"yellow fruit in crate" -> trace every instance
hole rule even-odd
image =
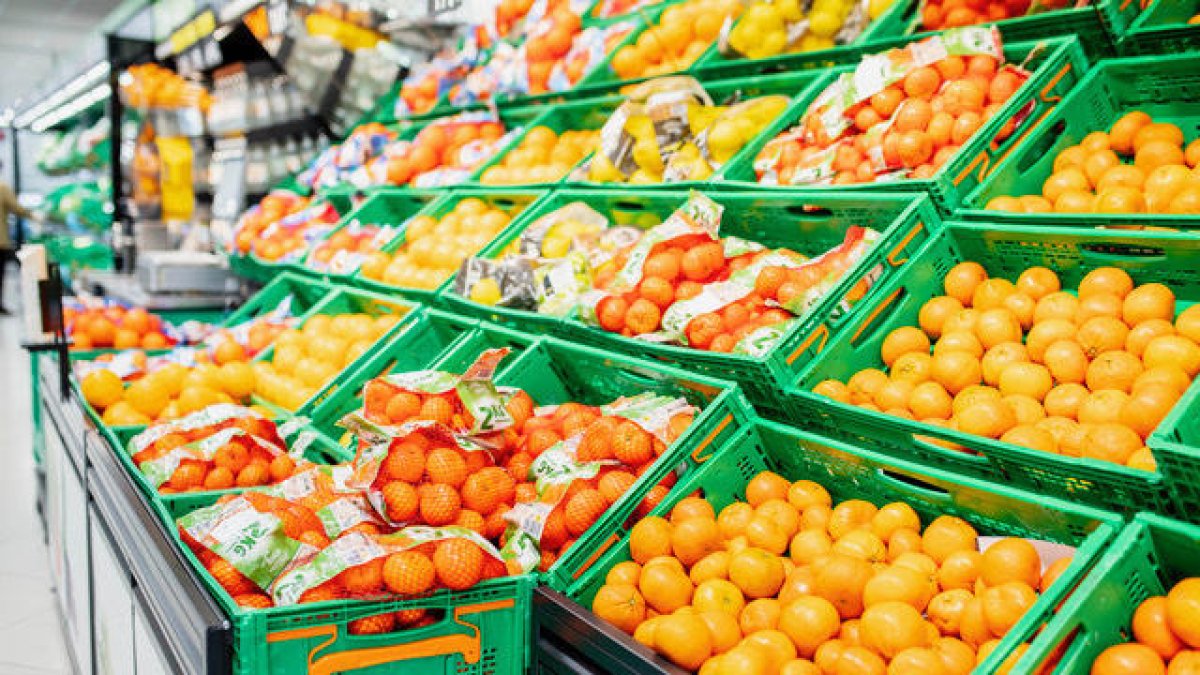
[[[109,426],[143,426],[151,423],[152,419],[137,410],[127,401],[122,400],[114,403],[106,409],[101,417],[103,423]]]
[[[477,303],[485,305],[492,306],[499,302],[501,298],[501,292],[497,282],[491,278],[484,278],[475,284],[470,293],[470,300]]]
[[[713,124],[709,130],[707,140],[709,149],[714,159],[720,162],[728,161],[744,144],[745,140],[736,123],[730,120],[722,120]]]
[[[877,19],[885,13],[891,7],[895,0],[869,0],[868,7],[868,14],[871,20]]]
[[[636,141],[633,147],[632,154],[634,160],[641,169],[651,173],[661,173],[664,167],[663,161],[657,141],[652,138],[647,138]]]
[[[178,363],[168,363],[152,373],[150,377],[162,382],[172,397],[177,397],[182,390],[184,381],[190,371],[186,366]]]
[[[255,389],[255,376],[253,368],[247,362],[231,362],[220,367],[218,375],[223,391],[235,399],[242,400],[249,396]]]
[[[759,3],[748,7],[729,34],[729,45],[739,53],[753,59],[765,58],[782,53],[787,43],[786,27],[782,13],[773,4]]]
[[[842,24],[842,18],[832,10],[818,11],[815,10],[809,14],[809,30],[814,35],[825,38],[833,38],[841,28]]]
[[[167,390],[151,379],[143,379],[134,382],[126,389],[124,398],[134,409],[152,419],[158,416],[170,401],[171,397]]]
[[[102,412],[122,399],[124,394],[124,387],[121,379],[114,373],[106,369],[101,369],[89,373],[82,378],[80,385],[81,391],[86,401],[95,409]]]
[[[795,22],[801,20],[804,16],[803,9],[799,0],[777,0],[774,4],[784,20],[788,22]]]

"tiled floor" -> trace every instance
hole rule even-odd
[[[0,672],[4,675],[41,675],[70,673],[50,580],[48,559],[35,507],[34,467],[31,449],[32,419],[29,375],[29,358],[19,345],[21,324],[16,312],[17,280],[12,265],[5,285],[6,305],[15,314],[0,317],[0,379],[6,393],[0,396],[0,496]]]

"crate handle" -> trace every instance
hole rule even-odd
[[[868,340],[886,322],[886,318],[903,303],[899,302],[907,295],[907,287],[900,286],[887,297],[881,300],[867,315],[850,339],[850,343],[855,346],[859,345]]]
[[[614,202],[612,210],[633,211],[645,211],[646,209],[645,205],[639,202],[621,200]]]
[[[832,209],[821,207],[809,204],[796,204],[784,207],[785,211],[798,218],[802,218],[814,220],[819,219],[827,219],[833,215]]]
[[[339,626],[334,624],[274,632],[266,636],[269,643],[297,639],[329,637],[309,651],[309,662],[308,675],[326,675],[406,660],[412,660],[454,654],[461,654],[465,663],[474,664],[480,660],[481,655],[479,626],[462,620],[463,614],[473,614],[510,608],[516,603],[513,599],[507,599],[454,608],[454,622],[466,628],[471,632],[439,636],[409,643],[342,651],[319,657],[315,656],[319,651],[336,642],[339,635]]]
[[[944,502],[951,502],[952,496],[948,491],[938,486],[929,483],[919,478],[888,469],[879,468],[875,471],[880,478],[892,484],[895,488],[921,494],[928,498]]]
[[[1022,149],[1025,153],[1021,158],[1017,166],[1018,173],[1025,173],[1036,163],[1048,155],[1051,149],[1059,140],[1066,128],[1066,119],[1057,122],[1047,130],[1038,140]]]
[[[1085,244],[1080,246],[1080,254],[1081,258],[1097,263],[1109,264],[1114,261],[1127,260],[1135,260],[1139,262],[1166,261],[1168,257],[1164,248],[1114,243],[1108,244]]]

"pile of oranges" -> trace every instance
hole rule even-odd
[[[1029,11],[1032,0],[928,0],[922,6],[921,30],[938,30],[997,21],[1023,16]],[[1065,0],[1039,0],[1038,5],[1046,10],[1066,8],[1070,3]]]
[[[71,349],[82,350],[109,348],[120,349],[165,349],[175,342],[163,333],[164,321],[159,317],[138,306],[128,309],[115,305],[110,307],[77,309],[70,307],[63,307],[63,320],[72,343]]]
[[[900,326],[884,337],[880,357],[887,370],[868,368],[855,373],[846,384],[826,379],[813,390],[837,401],[1046,452],[1102,460],[1144,470],[1155,470],[1155,462],[1144,442],[1200,372],[1200,308],[1194,306],[1178,313],[1174,292],[1158,282],[1136,285],[1127,272],[1113,267],[1095,268],[1083,277],[1075,294],[1062,290],[1059,276],[1043,266],[1026,269],[1015,282],[989,276],[980,263],[962,262],[950,270],[944,278],[945,295],[932,298],[920,308],[917,326]]]
[[[734,501],[717,513],[710,501],[695,496],[682,499],[666,517],[648,516],[632,527],[629,537],[630,560],[614,565],[593,601],[591,610],[682,668],[710,675],[897,673],[967,674],[988,655],[1070,564],[1070,557],[1052,561],[1046,568],[1034,545],[1021,538],[1002,538],[980,552],[979,534],[969,522],[944,514],[926,525],[909,505],[898,501],[881,506],[856,498],[835,504],[823,486],[807,479],[790,482],[776,473],[761,472],[746,485],[744,501]],[[1022,645],[1010,658],[1009,667],[1025,652]]]
[[[529,130],[520,143],[503,157],[499,163],[483,171],[479,179],[481,183],[492,185],[526,184],[558,181],[566,176],[577,163],[596,149],[599,141],[599,130],[567,130],[559,134],[544,126],[535,126]]]
[[[1108,133],[1098,131],[1090,133],[1077,144],[1064,149],[1054,158],[1053,173],[1044,181],[1041,195],[1001,196],[989,201],[985,208],[1020,213],[1143,213],[1200,215],[1200,138],[1185,144],[1184,132],[1175,124],[1154,121],[1144,111],[1131,111],[1117,120]]]
[[[397,314],[384,314],[377,316],[359,313],[348,313],[335,315],[318,314],[311,317],[298,329],[290,329],[277,336],[270,359],[253,362],[254,392],[264,399],[294,412],[333,378],[366,352],[400,320]]]
[[[562,61],[569,53],[575,40],[581,33],[581,20],[565,0],[558,2],[551,2],[550,6],[556,6],[532,26],[527,28],[524,43],[524,53],[528,77],[529,93],[534,94],[544,93],[549,90],[550,75],[556,64]],[[583,73],[573,71],[571,81],[577,81]]]
[[[255,371],[246,361],[233,361],[222,364],[202,363],[190,367],[177,363],[168,363],[152,371],[147,375],[126,385],[112,370],[102,368],[93,370],[82,377],[80,383],[81,391],[85,399],[101,416],[103,423],[112,426],[144,426],[154,422],[176,419],[218,403],[246,403],[256,387]]]
[[[1165,596],[1152,596],[1141,603],[1133,614],[1132,621],[1133,641],[1109,647],[1099,654],[1091,668],[1092,675],[1134,675],[1190,673],[1200,670],[1200,608],[1200,578],[1192,577],[1178,581]]]
[[[260,259],[272,262],[300,256],[307,251],[310,239],[323,231],[331,231],[340,218],[334,206],[327,204],[314,204],[312,199],[284,192],[273,192],[262,199],[258,206],[247,211],[240,220],[234,242],[236,252],[242,255],[252,253]]]
[[[824,121],[831,111],[825,105],[808,111],[797,129],[787,130],[764,146],[754,164],[760,182],[853,184],[874,182],[883,175],[898,175],[914,179],[930,179],[1017,91],[1028,77],[1025,72],[985,53],[967,57],[949,56],[931,65],[913,68],[902,80],[842,110],[838,118],[846,127],[830,131]],[[999,133],[996,140],[1004,140],[1012,131],[1010,124]]]
[[[387,180],[394,185],[404,185],[411,184],[422,175],[440,168],[470,170],[476,167],[488,158],[496,148],[491,148],[505,133],[504,125],[498,121],[457,121],[452,119],[436,121],[420,131],[405,152],[389,154],[387,162]],[[464,147],[474,151],[463,152]]]
[[[401,87],[399,95],[410,114],[417,115],[423,114],[434,108],[438,100],[439,94],[439,85],[443,74],[433,70],[429,70],[423,75],[413,81],[406,80]]]
[[[743,6],[735,0],[688,0],[665,9],[656,24],[648,28],[639,36],[634,44],[623,47],[614,54],[611,61],[612,70],[622,79],[658,76],[686,69],[714,43],[727,17],[737,18]]]
[[[284,447],[273,422],[255,415],[226,420],[219,423],[195,429],[181,429],[164,434],[132,455],[133,462],[140,467],[145,462],[160,460],[181,446],[202,441],[228,428],[237,428],[246,433],[230,439],[215,450],[210,459],[197,455],[180,460],[177,467],[158,489],[163,494],[220,490],[235,487],[253,487],[281,482],[291,476],[297,469],[297,463],[286,453],[272,452],[263,442],[274,444],[278,448]]]
[[[459,201],[452,211],[438,218],[423,214],[412,218],[405,227],[403,244],[392,253],[376,252],[369,255],[360,268],[360,273],[366,278],[399,287],[433,290],[456,272],[464,259],[480,250],[505,229],[515,214],[490,206],[480,198],[470,197]]]

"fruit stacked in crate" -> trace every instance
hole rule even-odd
[[[255,607],[355,598],[413,597],[441,588],[459,591],[495,577],[547,569],[622,496],[692,422],[693,410],[686,402],[643,395],[598,407],[569,403],[539,409],[524,390],[497,389],[491,378],[506,351],[487,350],[461,376],[436,370],[394,374],[370,380],[362,389],[362,407],[340,422],[360,439],[355,460],[342,466],[309,466],[267,490],[226,496],[213,505],[178,519],[185,539],[220,585],[241,605]],[[221,523],[256,522],[254,553],[233,548]],[[377,617],[353,630],[384,633],[409,619]],[[671,478],[648,492],[642,507],[646,512],[665,495]]]
[[[868,368],[858,371],[845,383],[830,379],[816,384],[813,391],[842,402],[1054,454],[1103,460],[1151,472],[1156,463],[1145,442],[1200,372],[1200,308],[1192,306],[1180,311],[1172,288],[1160,283],[1139,284],[1120,267],[1099,267],[1085,274],[1076,289],[1063,289],[1058,274],[1046,267],[1029,267],[1014,280],[990,277],[979,262],[963,262],[948,270],[943,281],[944,293],[921,306],[917,326],[902,326],[891,331],[882,343],[880,356],[887,369]]]

